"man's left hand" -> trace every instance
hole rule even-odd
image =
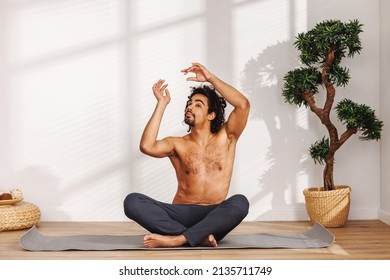
[[[187,81],[203,82],[207,82],[211,80],[212,75],[204,66],[199,63],[193,63],[191,64],[193,65],[188,68],[180,71],[185,74],[185,75],[189,73],[195,73],[196,76],[187,78]]]

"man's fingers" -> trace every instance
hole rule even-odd
[[[166,81],[164,79],[160,79],[154,84],[156,85],[160,85],[164,83]]]
[[[155,96],[159,101],[164,100],[168,101],[166,103],[168,104],[170,101],[170,93],[167,87],[168,87],[168,84],[165,84],[165,80],[164,79],[160,79],[152,86],[152,90]]]
[[[192,72],[188,69],[181,70],[182,74],[183,72],[185,76],[187,74],[190,72]]]
[[[165,92],[166,96],[170,98],[170,93],[169,89],[166,89]]]
[[[167,88],[168,84],[166,84],[160,88],[160,91],[161,93],[164,92],[165,89]]]
[[[161,79],[155,83],[152,88],[154,90],[161,90],[161,88],[162,84],[166,81],[163,79]]]
[[[199,69],[205,70],[206,68],[201,64],[197,62],[193,62],[192,64],[193,66],[191,67],[197,67]]]
[[[154,90],[158,88],[159,82],[162,80],[159,80],[159,81],[154,84],[153,83],[152,89]]]
[[[184,69],[180,71],[186,74],[189,72],[195,72],[200,70],[203,71],[207,70],[203,65],[197,62],[191,62],[192,66],[189,67],[185,69]]]
[[[192,65],[196,66],[199,70],[203,72],[203,73],[208,72],[208,71],[205,66],[202,65],[202,64],[195,62],[193,62]]]
[[[198,66],[191,66],[186,69],[181,70],[181,72],[185,73],[186,74],[190,72],[196,72],[194,71],[198,70]]]

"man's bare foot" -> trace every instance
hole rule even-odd
[[[156,234],[149,234],[144,237],[144,246],[148,248],[172,247],[178,247],[184,245],[187,241],[184,235],[172,236],[168,236]]]
[[[217,247],[218,245],[216,240],[214,236],[212,235],[214,234],[212,234],[208,235],[199,245],[201,246],[212,247]]]

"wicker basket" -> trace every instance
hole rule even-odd
[[[29,202],[20,202],[13,205],[8,205],[0,206],[0,231],[12,230],[16,230],[29,228],[39,223],[41,215],[39,208],[35,205]]]
[[[351,188],[348,186],[335,186],[335,189],[330,191],[326,191],[322,188],[313,188],[305,189],[303,193],[304,193],[306,203],[306,207],[311,223],[317,221],[326,227],[343,227],[348,219],[349,212],[350,206],[350,196]]]

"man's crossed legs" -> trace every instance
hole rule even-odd
[[[146,247],[175,247],[187,244],[191,246],[217,246],[217,242],[221,240],[231,231],[242,222],[248,213],[249,203],[246,197],[242,195],[235,195],[231,197],[219,204],[207,206],[191,204],[172,204],[160,202],[142,194],[136,193],[130,193],[124,201],[124,210],[127,217],[133,220],[152,233],[144,237],[144,243]]]

